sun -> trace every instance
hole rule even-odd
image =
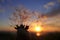
[[[31,32],[37,32],[35,33],[40,32],[38,33],[42,32],[42,28],[43,29],[41,25],[41,23],[33,23],[35,22],[31,23],[31,24],[28,31]]]
[[[35,29],[38,33],[41,29],[40,27],[35,27]]]
[[[42,30],[41,26],[35,26],[35,31],[37,32],[41,32]]]
[[[43,28],[41,23],[32,23],[31,22],[30,27],[28,31],[34,33],[36,33],[36,36],[40,36],[42,31],[43,31]]]

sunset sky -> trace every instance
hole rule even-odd
[[[47,17],[46,21],[45,19],[42,19],[42,23],[43,21],[45,26],[47,26],[43,28],[46,28],[47,31],[50,27],[52,30],[60,30],[60,0],[0,0],[0,30],[2,30],[7,29],[7,30],[11,29],[10,25],[9,24],[9,18],[15,10],[15,8],[22,6],[21,5],[28,9],[32,11],[37,11],[41,13],[42,14],[46,15]]]

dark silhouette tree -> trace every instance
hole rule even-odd
[[[15,40],[30,40],[29,37],[29,32],[27,31],[29,27],[30,26],[26,26],[25,29],[23,24],[19,25],[21,26],[16,25],[15,29],[17,30],[17,39]]]

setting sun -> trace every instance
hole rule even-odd
[[[33,32],[41,32],[42,30],[41,22],[32,22],[28,31]]]
[[[39,26],[36,26],[35,29],[36,32],[41,32],[42,30],[43,29]]]

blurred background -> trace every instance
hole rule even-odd
[[[22,24],[30,26],[29,27],[28,32],[32,35],[34,35],[30,38],[33,40],[59,40],[60,38],[59,39],[60,35],[60,0],[0,0],[0,40],[16,40],[16,34],[17,30],[13,28],[17,26],[14,25],[18,25]]]

